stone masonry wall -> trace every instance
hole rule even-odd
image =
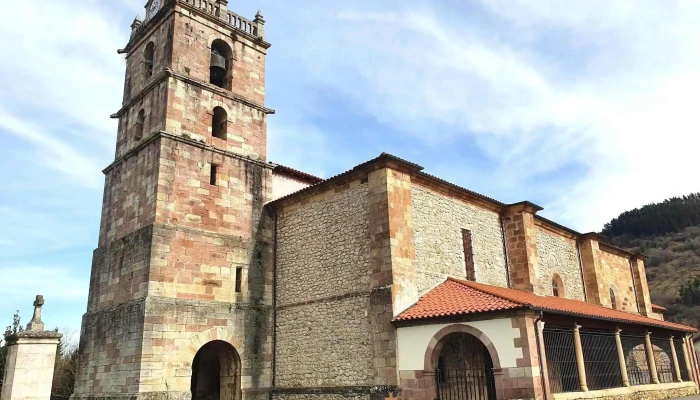
[[[148,226],[135,232],[101,247],[94,251],[90,280],[90,289],[88,303],[88,312],[115,306],[122,303],[144,297],[147,291],[149,258],[151,254],[152,235],[153,231],[152,226]]]
[[[118,158],[135,147],[144,139],[153,133],[165,129],[165,112],[167,89],[167,84],[163,77],[171,56],[172,48],[171,34],[173,23],[173,17],[164,20],[148,28],[148,33],[142,36],[140,40],[134,44],[127,55],[123,103],[126,108],[119,114],[119,123],[116,154]],[[145,50],[149,43],[153,43],[154,52],[152,73],[148,75],[145,60]],[[142,139],[138,140],[135,134],[138,113],[143,109],[145,113]]]
[[[367,290],[369,286],[369,234],[367,185],[356,181],[355,186],[332,195],[327,198],[293,210],[283,209],[278,218],[277,283],[277,299],[279,307],[295,303],[317,300],[339,295]]]
[[[236,96],[240,96],[258,104],[264,104],[265,86],[265,63],[266,51],[262,45],[252,41],[241,35],[232,34],[230,30],[205,17],[197,11],[193,11],[180,4],[176,9],[174,34],[175,38],[172,65],[173,71],[179,74],[188,76],[203,82],[209,82],[210,51],[212,42],[216,39],[222,40],[228,44],[233,53],[232,93]]]
[[[412,190],[413,200],[413,220],[415,231],[415,245],[418,291],[421,295],[449,276],[464,278],[466,274],[462,237],[462,229],[472,230],[473,249],[476,281],[503,287],[507,286],[506,268],[500,219],[498,214],[471,204],[440,196],[424,188],[414,185]]]
[[[372,365],[372,341],[369,312],[370,308],[369,221],[368,193],[367,184],[356,180],[311,199],[278,210],[277,241],[277,334],[276,357],[276,387],[315,388],[327,386],[368,385],[373,384],[374,372]]]
[[[169,133],[189,138],[237,154],[256,159],[264,160],[266,156],[266,117],[263,112],[213,91],[172,78],[169,82],[167,119],[165,129]],[[212,136],[212,121],[213,109],[218,106],[226,110],[228,119],[227,126],[226,139],[221,139]]]
[[[637,307],[633,280],[629,260],[626,258],[607,251],[601,245],[600,258],[600,270],[598,274],[598,278],[601,300],[601,304],[607,307],[611,307],[609,291],[612,284],[616,291],[618,308],[624,311],[637,312]]]
[[[285,388],[292,387],[328,387],[339,386],[372,385],[374,381],[374,373],[372,361],[372,338],[366,314],[369,306],[367,295],[352,296],[278,309],[277,321],[276,378],[276,386]]]
[[[241,294],[235,293],[236,269],[240,267],[243,274],[243,292],[250,294],[248,284],[255,274],[261,275],[263,262],[272,258],[272,247],[269,242],[272,234],[271,222],[263,219],[263,204],[271,197],[271,170],[267,167],[169,139],[164,139],[161,159],[157,215],[156,222],[172,226],[154,233],[154,251],[151,269],[149,295],[203,300],[228,301],[240,300]],[[217,185],[210,184],[210,167],[212,163],[217,165]],[[257,289],[259,299],[266,293],[267,301],[271,303],[271,285],[266,292],[263,287]]]
[[[149,90],[143,93],[142,96],[122,112],[119,117],[117,139],[116,158],[120,157],[132,150],[142,143],[150,136],[164,129],[165,127],[165,112],[166,98],[168,91],[167,81],[162,81],[157,83]],[[140,140],[137,135],[137,129],[138,115],[143,109],[145,116]]]
[[[142,342],[143,337],[142,328],[144,320],[145,300],[140,299],[130,302],[126,302],[107,308],[95,311],[90,311],[83,316],[79,346],[80,348],[75,385],[75,395],[79,397],[89,395],[98,396],[109,393],[136,393],[138,389],[140,374]]]
[[[100,231],[99,244],[101,246],[151,224],[155,218],[156,192],[160,151],[158,141],[152,141],[129,157],[114,166],[106,172]]]
[[[193,359],[202,345],[212,340],[222,340],[232,345],[241,359],[241,385],[245,398],[256,398],[255,393],[264,393],[266,399],[271,380],[272,328],[272,308],[268,305],[235,304],[224,302],[199,301],[150,297],[146,300],[143,349],[144,362],[141,367],[140,392],[170,392],[170,398],[190,399],[190,382]]]
[[[561,277],[564,283],[564,289],[565,297],[571,299],[584,300],[583,282],[581,276],[578,251],[576,241],[562,236],[540,227],[537,230],[537,237],[536,239],[539,263],[542,291],[542,295],[552,295],[552,278],[555,273]]]

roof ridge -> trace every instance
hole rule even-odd
[[[594,308],[606,313],[610,312],[617,313],[629,316],[628,318],[635,317],[643,319],[646,324],[654,326],[674,326],[687,329],[685,325],[669,321],[665,321],[657,320],[648,316],[623,310],[609,308],[602,305],[576,299],[572,299],[552,296],[540,296],[532,292],[519,289],[500,287],[461,279],[452,277],[448,277],[448,279],[468,288],[520,305],[530,307],[536,310],[552,312],[558,312],[557,308],[548,307],[546,303],[534,304],[531,302],[518,299],[514,296],[495,292],[502,290],[520,292],[528,296],[535,296],[535,298],[546,299],[551,298],[564,303],[568,302],[573,303],[577,303]],[[573,312],[573,314],[579,315],[585,318],[591,318],[584,312]],[[613,319],[621,319],[618,317],[609,317]],[[496,291],[488,290],[493,287]]]
[[[460,279],[451,277],[448,277],[448,280],[452,280],[470,288],[492,296],[498,297],[505,300],[518,304],[525,306],[532,306],[532,304],[528,302],[524,302],[513,297],[507,296],[497,293],[488,290],[479,286],[491,286],[493,285],[488,285],[470,281]],[[493,287],[495,288],[511,290],[518,290],[522,292],[534,295],[534,293],[529,292],[517,289],[509,288],[505,288],[494,286]]]

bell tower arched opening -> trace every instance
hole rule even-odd
[[[210,83],[227,90],[231,90],[231,74],[233,54],[229,45],[221,39],[215,39],[211,46],[210,73]]]
[[[223,341],[216,340],[203,345],[195,356],[192,365],[191,390],[193,400],[241,400],[240,381],[240,358],[238,353],[232,345]]]

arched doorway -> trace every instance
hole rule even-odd
[[[472,335],[465,333],[454,333],[444,338],[444,344],[440,352],[435,373],[436,379],[436,392],[438,400],[460,400],[464,399],[473,400],[496,400],[495,380],[493,373],[493,362],[488,350],[481,341]]]
[[[191,388],[192,400],[237,400],[241,399],[240,390],[240,358],[234,347],[227,342],[216,340],[208,343],[201,347],[194,357],[192,368]]]

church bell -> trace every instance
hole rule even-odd
[[[219,82],[223,82],[227,72],[226,63],[226,59],[215,50],[211,51],[210,69],[212,81]]]

